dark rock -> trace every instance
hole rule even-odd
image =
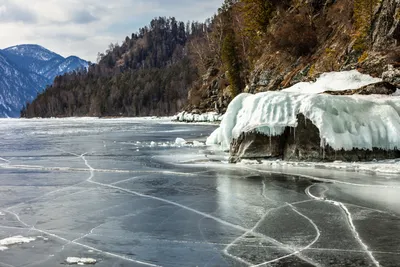
[[[285,144],[285,140],[282,136],[278,136],[272,137],[264,135],[254,132],[248,133],[242,133],[237,140],[233,140],[231,145],[230,154],[230,162],[233,163],[239,162],[242,159],[251,159],[274,158],[278,157],[282,158],[283,149]]]
[[[324,92],[325,94],[336,95],[352,95],[356,94],[361,95],[368,95],[375,94],[390,95],[396,92],[397,88],[396,86],[388,82],[384,81],[365,86],[358,89],[351,90],[337,91],[328,91]]]
[[[313,123],[301,114],[297,116],[298,122],[298,126],[294,128],[287,127],[285,131],[282,135],[274,137],[266,136],[255,132],[249,133],[244,133],[237,139],[232,142],[230,150],[230,162],[234,163],[238,162],[242,159],[255,159],[280,158],[289,161],[308,161],[312,162],[327,161],[337,161],[337,160],[350,162],[355,161],[365,161],[400,158],[400,150],[396,149],[392,150],[386,150],[375,148],[372,150],[354,149],[349,151],[341,150],[336,151],[329,146],[321,147],[321,142],[319,130]]]
[[[297,118],[298,120],[298,126],[296,127],[295,134],[289,135],[286,141],[283,157],[284,160],[297,161],[345,161],[349,162],[358,161],[365,161],[389,159],[400,158],[400,150],[385,150],[377,148],[373,148],[373,150],[355,149],[349,151],[341,150],[336,151],[329,146],[321,147],[321,142],[319,130],[311,121],[307,119],[300,113]]]

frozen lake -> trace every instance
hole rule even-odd
[[[400,266],[400,178],[395,176],[327,170],[322,168],[278,167],[270,169],[259,165],[228,165],[223,155],[199,144],[216,128],[211,125],[191,125],[170,123],[166,120],[140,119],[99,120],[95,119],[67,119],[63,120],[0,120],[0,266],[37,266],[44,267],[65,266],[66,262],[96,261],[96,266],[302,266]],[[175,146],[177,136],[196,143],[182,147]]]

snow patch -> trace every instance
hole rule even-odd
[[[357,172],[378,173],[390,175],[395,175],[400,174],[400,159],[394,160],[387,160],[364,162],[344,162],[340,161],[330,162],[294,162],[278,160],[265,160],[261,161],[244,159],[238,164],[243,165],[260,165],[268,167],[278,168],[285,167],[296,167],[315,168],[319,168],[335,170],[341,170],[346,171]]]
[[[186,140],[185,140],[181,138],[177,138],[175,142],[176,145],[178,146],[182,146],[186,144],[187,143]]]
[[[147,147],[152,148],[161,147],[165,148],[172,147],[202,147],[206,146],[205,142],[196,141],[185,141],[187,140],[180,138],[178,138],[174,141],[176,142],[158,142],[158,143],[153,141],[149,143],[140,143],[141,147]]]
[[[215,112],[212,112],[200,114],[196,114],[185,112],[181,112],[174,117],[173,120],[181,122],[212,122],[210,123],[216,122],[220,122],[222,119],[223,117],[224,116]]]
[[[19,235],[17,236],[11,237],[0,240],[0,251],[2,251],[7,250],[9,246],[15,245],[28,243],[32,242],[36,240],[35,238],[28,237],[24,237]]]
[[[374,83],[380,82],[383,80],[379,78],[374,78],[366,74],[362,74],[356,70],[349,70],[351,71],[334,72],[330,72],[321,74],[319,78],[314,82],[304,82],[298,83],[286,89],[282,90],[287,92],[308,93],[321,93],[327,91],[340,91],[352,89],[357,89],[364,86]]]
[[[391,96],[336,96],[321,94],[315,94],[316,90],[314,84],[307,83],[310,88],[301,83],[296,90],[289,90],[278,92],[266,92],[253,95],[245,93],[238,96],[231,102],[218,129],[207,139],[207,145],[220,145],[223,150],[228,150],[232,140],[238,138],[242,133],[255,131],[268,136],[277,136],[282,134],[287,127],[297,127],[297,115],[302,114],[311,121],[320,130],[321,146],[329,145],[336,150],[368,149],[379,148],[386,150],[400,148],[400,98]],[[357,87],[376,81],[375,78],[356,73],[356,71],[339,73],[330,73],[323,75],[315,84],[324,89],[349,89],[349,87]],[[334,77],[339,77],[341,81],[333,81]],[[304,93],[295,93],[291,91],[301,91]],[[347,87],[344,81],[348,82]],[[331,87],[331,83],[336,87]]]
[[[81,265],[92,264],[92,265],[97,263],[97,260],[96,260],[92,258],[82,258],[72,257],[68,257],[65,261],[69,264]]]

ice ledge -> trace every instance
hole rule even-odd
[[[317,90],[315,84],[317,84],[323,88],[333,90],[332,86],[326,86],[333,78],[341,77],[342,84],[336,81],[335,86],[336,91],[345,90],[357,86],[363,86],[375,82],[375,79],[364,75],[358,75],[356,71],[326,74],[319,80],[312,84],[294,86],[297,90],[287,90],[279,92],[267,92],[256,94],[242,94],[238,96],[231,102],[219,128],[208,138],[207,144],[212,145],[218,144],[224,150],[229,150],[233,141],[238,139],[244,134],[255,133],[261,136],[274,137],[284,136],[289,129],[295,137],[299,123],[298,117],[302,114],[305,133],[304,140],[296,140],[296,145],[302,145],[307,144],[307,129],[314,126],[318,135],[318,144],[313,144],[322,149],[329,148],[334,151],[351,151],[355,150],[362,151],[392,151],[396,152],[400,145],[400,97],[377,95],[362,96],[356,95],[347,96],[320,94],[321,90]]]

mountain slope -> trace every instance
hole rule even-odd
[[[0,117],[18,117],[21,109],[26,103],[33,100],[35,96],[43,90],[48,85],[52,83],[55,77],[78,69],[87,68],[88,63],[81,59],[73,56],[65,58],[38,45],[17,45],[0,51]]]
[[[20,68],[30,71],[43,76],[52,82],[56,76],[81,68],[87,68],[89,63],[75,56],[71,56],[67,58],[65,58],[45,48],[38,45],[18,45],[16,46],[10,47],[3,50],[4,54],[14,63]]]
[[[40,88],[37,84],[43,83],[43,79],[39,76],[39,77],[34,74],[20,69],[7,58],[4,55],[0,50],[0,117],[17,117],[19,114],[19,110],[21,107],[21,103],[32,100],[36,95]]]

